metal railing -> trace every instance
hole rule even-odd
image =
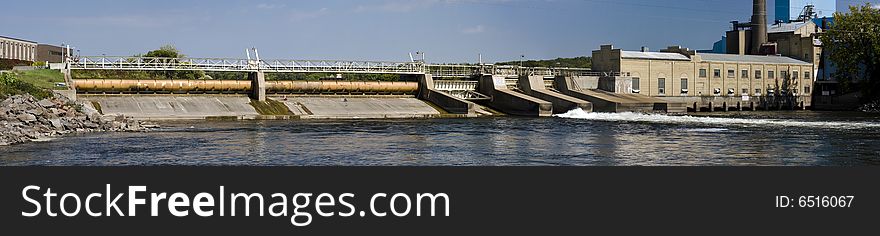
[[[585,74],[594,73],[588,68],[555,68],[533,67],[523,67],[508,65],[442,65],[435,64],[433,65],[427,65],[427,71],[435,77],[446,78],[464,78],[484,74],[515,76],[523,75],[552,77],[557,76],[576,76]]]
[[[77,70],[167,70],[232,71],[242,72],[257,71],[286,72],[319,73],[376,73],[399,74],[422,74],[426,71],[424,63],[404,62],[364,61],[314,60],[258,60],[211,58],[166,58],[144,57],[121,57],[101,56],[99,57],[82,57],[69,62],[70,69]]]
[[[601,75],[601,72],[594,72],[587,68],[558,68],[524,67],[508,65],[490,65],[427,64],[420,62],[357,61],[335,60],[261,60],[218,58],[167,58],[145,57],[101,56],[88,56],[68,59],[69,69],[76,70],[133,70],[156,71],[179,70],[202,71],[224,71],[247,72],[255,71],[278,72],[311,73],[364,73],[387,74],[420,74],[431,73],[434,77],[445,78],[465,78],[488,74],[496,75],[515,76],[523,75],[552,77],[562,75],[566,76]]]
[[[474,91],[477,89],[478,83],[477,81],[465,81],[443,80],[435,80],[434,85],[435,89],[442,91]]]

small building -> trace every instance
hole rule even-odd
[[[730,98],[719,100],[718,104],[738,104],[742,102],[755,102],[751,98],[774,97],[797,97],[798,107],[808,106],[815,74],[813,63],[782,56],[770,56],[700,53],[690,49],[673,46],[659,52],[641,51],[627,51],[614,48],[610,45],[603,45],[599,50],[593,51],[593,70],[601,72],[621,72],[632,77],[632,92],[653,97],[670,98],[675,101],[690,104],[707,97]]]
[[[36,61],[36,52],[38,44],[37,42],[8,37],[0,36],[0,59],[16,60],[25,61]]]
[[[38,44],[36,52],[36,61],[54,63],[59,63],[63,62],[64,53],[64,48],[59,46],[44,44]]]

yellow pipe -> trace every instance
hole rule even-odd
[[[274,92],[314,93],[413,93],[418,91],[418,82],[394,82],[372,81],[267,81],[267,91]]]

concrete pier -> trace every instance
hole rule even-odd
[[[518,85],[520,89],[525,94],[542,100],[551,102],[553,105],[553,113],[564,113],[577,108],[581,109],[588,112],[592,111],[593,106],[590,102],[570,96],[549,90],[545,86],[543,76],[520,76],[518,80]]]
[[[260,71],[252,72],[248,73],[248,77],[252,84],[251,87],[252,89],[251,98],[255,100],[262,101],[266,101],[266,87],[267,89],[264,72]]]
[[[479,90],[482,94],[490,96],[489,106],[507,114],[525,116],[532,116],[545,117],[552,116],[553,112],[553,103],[533,97],[508,89],[506,83],[506,77],[500,76],[485,75],[480,78]]]
[[[435,89],[432,75],[428,74],[419,76],[419,91],[418,98],[429,102],[443,109],[447,112],[453,114],[476,115],[475,108],[476,104],[466,100],[455,97],[449,94]]]
[[[626,78],[602,78],[595,76],[557,76],[555,82],[558,90],[562,93],[592,103],[593,111],[602,112],[640,112],[644,113],[661,112],[684,113],[687,109],[686,105],[677,103],[671,104],[667,101],[660,99],[637,94],[628,93],[626,86],[628,82],[623,80]]]

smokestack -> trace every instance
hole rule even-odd
[[[767,17],[766,6],[767,8],[766,0],[754,0],[753,13],[751,21],[752,25],[752,43],[751,54],[755,55],[759,54],[761,49],[762,45],[768,42],[767,27]]]

